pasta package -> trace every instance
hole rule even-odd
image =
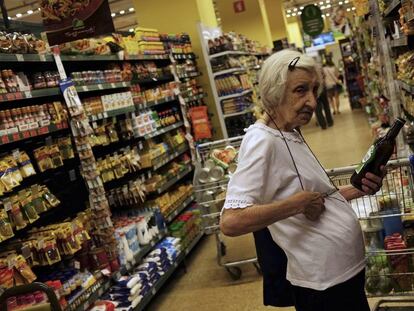
[[[26,152],[22,151],[19,152],[18,163],[20,171],[20,172],[23,178],[27,178],[28,177],[36,174],[36,171],[35,171],[30,159]]]

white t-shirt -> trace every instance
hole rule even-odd
[[[326,209],[318,221],[310,221],[302,213],[277,222],[267,227],[273,239],[285,252],[288,258],[287,271],[287,279],[294,285],[319,290],[323,290],[348,280],[360,272],[365,266],[364,246],[361,229],[356,214],[341,193],[337,192],[325,198],[325,205]],[[238,168],[229,182],[224,209],[235,208],[247,208],[254,204],[265,204],[286,198],[302,190],[301,186],[290,155],[279,131],[273,129],[263,124],[257,123],[249,127],[240,147],[238,164]],[[327,176],[297,132],[283,132],[291,151],[306,191],[312,191],[326,193],[333,188]]]
[[[325,84],[327,89],[331,89],[331,88],[335,87],[338,81],[337,74],[338,76],[337,70],[335,66],[324,66],[323,68]]]

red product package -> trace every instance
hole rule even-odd
[[[193,126],[194,138],[196,141],[204,139],[208,139],[212,137],[212,136],[209,119],[208,118],[207,107],[205,106],[201,106],[197,107],[194,107],[190,108],[189,112],[191,120]]]

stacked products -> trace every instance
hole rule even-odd
[[[251,96],[242,96],[244,97],[240,97],[222,101],[222,105],[223,113],[226,114],[230,114],[240,112],[250,108],[253,106],[253,101]]]
[[[223,75],[216,79],[215,80],[216,87],[218,92],[219,96],[223,96],[235,94],[243,92],[243,91],[251,89],[252,87],[248,77],[245,73],[240,75]]]
[[[130,107],[134,107],[134,102],[132,98],[132,94],[129,90],[128,92],[124,92],[105,95],[99,97],[95,97],[87,98],[83,100],[83,104],[85,111],[88,115],[97,115],[102,113],[111,111]]]
[[[201,227],[200,229],[201,224],[201,220],[200,211],[197,209],[192,209],[186,212],[185,212],[176,218],[173,223],[169,226],[169,230],[172,236],[181,239],[181,245],[182,249],[186,249],[189,245],[196,237],[200,235]]]

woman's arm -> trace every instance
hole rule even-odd
[[[317,220],[322,212],[324,211],[324,200],[321,193],[302,191],[286,199],[263,205],[256,204],[246,208],[224,209],[221,217],[220,224],[221,231],[228,236],[238,236],[262,229],[280,220],[302,213],[310,220]]]

